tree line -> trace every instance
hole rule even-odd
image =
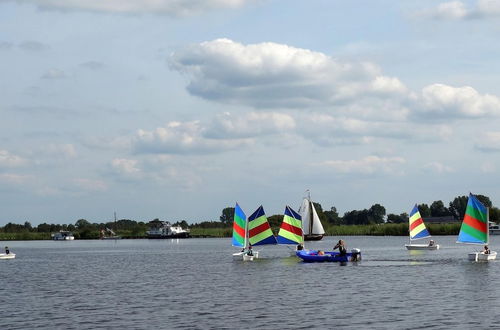
[[[99,239],[100,231],[109,228],[119,235],[129,238],[138,238],[145,237],[146,231],[150,228],[158,228],[162,222],[157,218],[147,222],[124,219],[109,222],[93,223],[85,219],[79,219],[73,224],[49,224],[45,222],[35,227],[27,220],[22,224],[17,224],[10,222],[0,228],[0,233],[46,233],[55,233],[61,230],[72,231],[77,239]],[[406,224],[409,217],[408,213],[395,214],[391,213],[387,214],[384,206],[376,203],[367,209],[347,211],[341,217],[334,206],[324,211],[320,203],[314,203],[318,215],[325,227],[340,226],[345,225],[349,226],[360,225],[374,225],[387,223],[400,224]],[[458,220],[463,219],[468,201],[468,196],[457,196],[445,206],[442,200],[435,201],[430,204],[418,204],[418,208],[422,217],[452,217]],[[199,230],[224,228],[229,229],[232,225],[234,218],[234,207],[225,207],[218,220],[197,222],[189,225],[185,220],[177,221],[172,225],[179,225],[183,228],[188,228],[195,232]],[[493,206],[489,197],[482,195],[475,195],[489,209],[490,221],[500,222],[500,209]],[[280,226],[284,216],[280,214],[268,216],[268,220],[272,228],[276,230]]]

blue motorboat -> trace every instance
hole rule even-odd
[[[305,262],[340,262],[357,261],[361,260],[361,253],[359,249],[352,249],[351,251],[341,256],[340,252],[328,251],[323,252],[320,250],[301,250],[296,252],[296,255],[300,258]]]

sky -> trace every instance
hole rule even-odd
[[[15,222],[74,224],[79,218],[98,223],[112,220],[114,211],[119,218],[147,221],[154,219],[195,222],[218,220],[223,208],[239,203],[248,216],[262,204],[267,215],[281,214],[287,204],[296,209],[309,189],[311,198],[327,210],[334,206],[339,213],[369,208],[378,202],[390,213],[408,213],[414,205],[442,200],[446,205],[457,196],[473,193],[489,196],[495,206],[500,206],[500,41],[500,0],[449,1],[413,0],[403,1],[269,0],[0,0],[0,225]]]

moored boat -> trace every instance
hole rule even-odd
[[[62,241],[70,240],[74,240],[75,238],[72,233],[73,232],[61,230],[59,232],[51,235],[53,240],[64,240]]]
[[[167,221],[162,221],[160,228],[150,228],[146,233],[147,238],[152,239],[157,239],[180,238],[191,238],[189,229],[184,229],[180,226],[176,226],[172,225]]]

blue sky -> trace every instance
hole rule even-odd
[[[282,213],[286,204],[298,208],[307,188],[325,210],[334,205],[340,213],[381,203],[391,213],[409,212],[414,204],[441,200],[446,204],[454,197],[472,192],[490,196],[494,205],[499,206],[500,114],[500,43],[500,1],[382,1],[154,0],[30,0],[22,1],[0,0],[0,124],[0,226],[9,222],[72,223],[81,218],[94,222],[111,220],[116,210],[118,217],[146,221],[155,218],[193,222],[218,219],[223,208],[238,202],[248,215],[262,203],[268,215]]]

